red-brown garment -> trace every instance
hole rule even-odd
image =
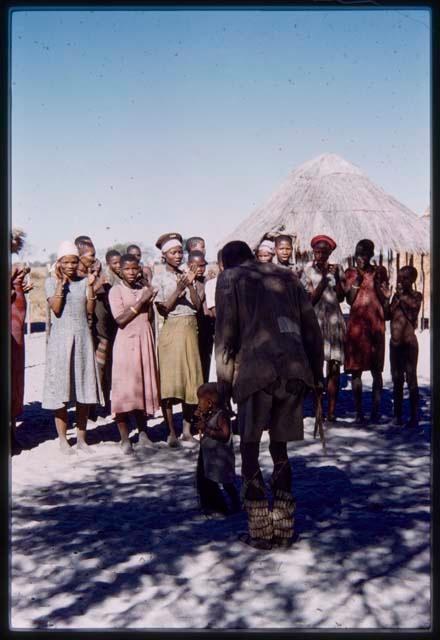
[[[365,273],[355,300],[351,308],[347,326],[345,353],[345,363],[344,368],[346,372],[355,371],[369,371],[373,369],[383,371],[385,347],[385,328],[384,309],[377,295],[374,282],[374,278],[378,268],[373,267],[371,271]],[[357,276],[357,269],[350,268],[345,271],[347,287],[351,286]],[[384,267],[380,267],[382,280],[386,280],[388,276]]]
[[[16,278],[11,281],[11,289],[16,292],[11,305],[11,417],[15,418],[22,413],[23,409],[24,391],[25,347],[24,338],[24,334],[26,310],[26,299],[21,285]]]

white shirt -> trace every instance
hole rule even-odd
[[[217,280],[217,276],[207,281],[205,285],[205,298],[207,309],[211,309],[215,307],[215,296]]]

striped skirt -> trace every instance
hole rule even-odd
[[[204,383],[198,345],[197,326],[196,316],[177,316],[167,318],[164,322],[158,341],[158,354],[160,381],[160,395],[163,400],[171,398],[179,400],[187,404],[198,404],[197,388]]]

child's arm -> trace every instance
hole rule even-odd
[[[218,415],[217,423],[215,427],[208,427],[207,425],[204,431],[205,435],[219,441],[224,442],[228,442],[230,435],[230,426],[229,421],[223,411]]]

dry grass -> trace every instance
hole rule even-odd
[[[31,322],[46,322],[46,300],[44,288],[44,285],[48,272],[46,267],[32,267],[31,272],[31,278],[35,288],[28,294],[27,299],[30,304]]]
[[[375,244],[376,253],[382,252],[385,257],[389,251],[414,254],[429,253],[429,226],[422,223],[416,214],[372,182],[360,169],[334,154],[324,154],[296,168],[280,186],[264,205],[254,210],[219,246],[231,240],[244,240],[254,249],[267,232],[283,233],[296,236],[295,247],[296,252],[310,251],[310,238],[323,233],[332,236],[338,245],[332,256],[333,260],[342,261],[353,254],[357,242],[363,238],[370,238]]]

